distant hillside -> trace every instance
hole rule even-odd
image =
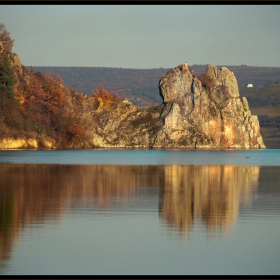
[[[136,105],[145,106],[152,103],[161,103],[161,99],[158,94],[157,86],[160,79],[168,70],[163,68],[155,69],[127,69],[119,68],[97,67],[26,67],[36,72],[51,72],[58,73],[64,81],[64,84],[78,91],[91,95],[94,89],[98,88],[101,83],[102,85],[111,92],[117,93],[123,98],[127,98]],[[148,89],[148,95],[147,92],[147,87]]]
[[[266,84],[270,84],[276,82],[280,82],[280,67],[264,67],[248,66],[244,65],[240,66],[231,66],[221,65],[216,67],[220,68],[224,66],[228,68],[228,69],[234,73],[238,82],[239,87],[245,87],[249,84],[253,84],[255,88]],[[195,74],[201,73],[205,73],[206,65],[193,65],[191,67]]]
[[[122,98],[126,98],[133,102],[136,106],[146,106],[152,104],[160,104],[162,101],[158,93],[158,83],[160,79],[169,69],[167,68],[141,69],[114,68],[106,67],[49,67],[29,66],[28,68],[36,72],[51,72],[58,73],[62,78],[66,85],[78,91],[91,95],[94,89],[98,88],[101,83],[108,91],[118,93]],[[234,72],[238,82],[239,87],[245,87],[250,83],[254,85],[254,88],[267,84],[280,81],[280,67],[264,67],[242,66],[226,66],[230,71]],[[195,74],[204,73],[206,70],[207,65],[193,65],[191,67]],[[223,66],[218,66],[219,68]]]
[[[245,96],[249,102],[250,106],[254,108],[261,107],[273,106],[277,106],[280,105],[280,83],[271,83],[273,84],[266,85],[259,87],[252,87],[254,88],[248,87],[244,87],[240,88],[240,94],[241,96]]]

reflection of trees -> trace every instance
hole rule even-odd
[[[238,214],[239,203],[248,203],[253,189],[257,187],[259,175],[259,167],[245,166],[182,166],[174,165],[164,167],[164,181],[160,206],[160,212],[163,219],[167,221],[169,225],[178,229],[186,233],[195,220],[200,220],[205,222],[209,231],[212,231],[219,227],[223,230],[234,224]]]
[[[6,261],[8,260],[12,250],[12,246],[13,242],[19,235],[19,229],[17,225],[18,219],[18,215],[19,213],[17,207],[17,199],[12,192],[5,190],[0,187],[0,260]],[[6,267],[6,262],[0,262],[0,270]]]
[[[134,197],[141,186],[161,188],[162,193],[160,197],[160,216],[172,226],[186,233],[194,220],[198,219],[205,222],[209,230],[213,230],[218,226],[224,229],[233,224],[237,216],[239,203],[246,203],[250,197],[253,187],[258,185],[259,167],[225,166],[158,166],[74,165],[24,165],[0,164],[0,260],[9,260],[14,241],[18,238],[21,229],[34,223],[41,224],[48,220],[54,221],[59,219],[64,211],[76,207],[91,207],[100,211],[106,207],[114,207],[124,203]],[[4,262],[0,262],[0,271],[2,266]]]
[[[19,235],[22,228],[33,223],[43,223],[47,220],[56,220],[60,218],[64,210],[73,207],[80,207],[83,205],[89,205],[94,208],[101,210],[105,207],[109,206],[113,203],[124,202],[126,198],[133,197],[137,186],[148,184],[154,186],[158,186],[159,176],[153,176],[158,167],[148,166],[113,166],[98,165],[94,166],[86,165],[39,165],[33,164],[27,165],[18,165],[0,164],[0,260],[9,259],[12,248],[13,242]],[[120,200],[116,199],[119,197],[123,198]]]

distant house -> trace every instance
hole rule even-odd
[[[247,87],[253,87],[253,84],[248,84]]]

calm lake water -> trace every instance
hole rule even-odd
[[[14,150],[0,151],[0,274],[5,275],[280,275],[280,149],[268,150],[236,150],[184,151],[174,150],[120,150],[40,151]]]

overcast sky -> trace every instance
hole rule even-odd
[[[244,64],[250,66],[273,66],[280,67],[280,6],[259,5],[115,5],[0,5],[0,22],[4,23],[11,36],[15,41],[13,51],[19,54],[22,64],[26,66],[76,66],[138,68],[172,68],[184,62],[191,64],[238,65]]]

